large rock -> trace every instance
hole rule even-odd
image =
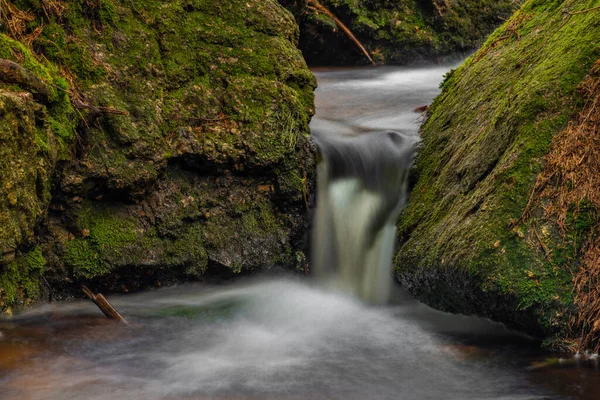
[[[10,140],[10,146],[2,148],[3,164],[12,173],[1,177],[3,186],[16,187],[17,205],[3,191],[0,201],[0,220],[11,222],[0,227],[1,270],[7,276],[31,251],[46,258],[46,280],[56,296],[83,282],[103,289],[124,290],[198,277],[209,268],[233,272],[276,265],[294,266],[303,259],[301,251],[306,205],[312,194],[314,157],[308,136],[308,123],[314,111],[313,92],[316,83],[296,46],[299,33],[292,15],[272,0],[216,1],[135,1],[101,0],[94,2],[55,2],[17,1],[6,17],[23,23],[21,31],[7,30],[1,39],[20,49],[0,52],[0,56],[15,61],[57,91],[55,103],[43,104],[27,94],[27,86],[1,81],[0,106],[9,124],[2,128],[2,140]],[[17,289],[21,296],[2,297],[4,308],[31,296]],[[38,265],[20,269],[33,280],[40,274]],[[16,8],[28,11],[29,15],[15,12]]]
[[[572,346],[581,329],[592,326],[600,315],[597,310],[589,310],[590,320],[583,321],[581,311],[589,301],[590,281],[582,281],[580,274],[598,276],[586,260],[593,249],[600,203],[589,180],[598,175],[596,154],[600,147],[592,138],[597,136],[598,110],[592,106],[598,101],[598,67],[593,65],[600,57],[600,18],[597,11],[575,13],[596,6],[598,1],[528,1],[509,21],[490,37],[485,45],[459,68],[447,75],[441,95],[435,100],[422,131],[423,142],[419,152],[413,177],[415,184],[408,204],[399,221],[399,247],[394,268],[399,279],[411,292],[431,305],[454,312],[482,315],[504,322],[510,326],[547,339],[549,345]],[[577,171],[593,171],[586,179]]]

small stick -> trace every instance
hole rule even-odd
[[[98,307],[104,314],[107,318],[115,320],[123,323],[128,325],[128,323],[120,314],[110,303],[102,294],[94,294],[90,289],[85,286],[81,286],[83,291]]]
[[[77,109],[85,109],[89,110],[91,114],[95,115],[104,114],[129,115],[128,111],[121,110],[111,107],[94,106],[83,102],[83,101],[76,99],[73,102],[73,106]]]
[[[598,10],[600,9],[600,6],[595,6],[597,7],[594,7],[587,9],[575,12],[570,12],[567,14],[572,15],[577,15],[593,11]]]
[[[338,26],[355,44],[370,62],[374,65],[376,64],[369,53],[363,45],[343,22],[336,17],[331,11],[324,6],[317,0],[308,0],[307,3],[309,7],[318,12],[321,12],[326,15],[334,21]]]

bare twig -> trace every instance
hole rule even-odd
[[[576,15],[585,13],[590,12],[596,10],[600,10],[600,6],[597,6],[587,9],[575,12],[570,12],[567,14],[572,15]]]
[[[340,20],[328,9],[324,6],[317,0],[307,0],[307,6],[311,9],[322,13],[326,15],[333,20],[344,33],[350,38],[373,65],[376,64],[367,50],[345,24]]]

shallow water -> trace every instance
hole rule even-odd
[[[47,305],[22,315],[15,321],[1,323],[0,356],[0,397],[14,399],[206,399],[551,399],[560,397],[526,369],[534,361],[543,359],[544,355],[536,352],[532,340],[484,320],[444,314],[429,309],[397,291],[394,304],[378,307],[368,306],[347,294],[334,292],[299,278],[281,277],[243,281],[226,286],[190,285],[126,296],[112,296],[112,303],[132,322],[129,328],[106,320],[92,304],[84,301],[70,304]],[[579,378],[566,376],[561,370],[547,369],[542,375],[579,385]],[[598,376],[593,369],[582,369],[590,381]]]
[[[562,363],[550,359],[560,356],[540,352],[538,342],[485,320],[436,312],[417,302],[395,287],[390,305],[368,306],[354,297],[306,279],[282,276],[257,278],[219,286],[195,284],[125,296],[108,296],[115,306],[132,324],[124,327],[108,320],[89,301],[45,305],[10,320],[0,320],[0,399],[416,399],[596,399],[600,384],[600,373],[594,361],[576,361],[566,355]],[[380,129],[392,129],[416,138],[420,115],[412,109],[430,102],[438,91],[438,84],[447,68],[413,70],[386,68],[318,71],[317,114],[312,126],[325,134],[355,134]]]

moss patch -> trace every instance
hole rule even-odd
[[[460,271],[475,280],[482,301],[468,311],[492,317],[511,325],[547,335],[563,334],[572,304],[571,269],[577,261],[576,237],[580,235],[577,224],[568,225],[568,234],[563,239],[554,227],[536,213],[525,223],[520,219],[530,198],[532,187],[554,136],[565,128],[570,118],[580,110],[583,101],[576,90],[600,55],[600,48],[595,39],[600,33],[596,14],[567,15],[564,10],[574,6],[571,1],[540,2],[528,1],[517,13],[490,37],[482,49],[446,78],[442,92],[430,109],[430,115],[422,130],[423,142],[418,155],[415,171],[416,185],[399,223],[400,248],[395,261],[397,276],[416,292],[440,271]],[[436,301],[433,290],[427,299],[443,308],[459,312],[464,311]],[[577,9],[591,7],[596,2],[589,1],[577,4]],[[536,319],[533,326],[525,321],[532,312]],[[496,301],[506,301],[504,307]],[[457,291],[456,296],[467,296]]]
[[[401,1],[367,0],[360,1],[350,0],[321,0],[320,2],[342,20],[366,47],[378,62],[406,63],[424,60],[435,61],[439,56],[448,55],[477,48],[488,34],[512,13],[521,2],[509,0],[493,1],[485,0],[481,1],[413,0]],[[296,16],[301,26],[301,36],[300,45],[307,60],[310,64],[325,65],[355,63],[366,63],[366,59],[348,38],[339,30],[334,21],[327,17],[309,10],[302,6],[303,2],[288,0],[280,0],[280,3],[289,8]]]
[[[4,312],[11,312],[10,310],[28,305],[40,295],[40,284],[39,280],[44,271],[46,262],[39,247],[35,247],[31,250],[17,256],[16,260],[1,268],[0,271],[0,310]]]
[[[313,154],[308,138],[308,122],[314,111],[313,94],[316,82],[296,46],[300,33],[292,15],[273,0],[192,1],[150,1],[88,0],[64,1],[14,0],[15,9],[2,15],[20,26],[16,31],[7,24],[0,26],[0,56],[19,62],[52,89],[50,104],[28,103],[20,98],[19,88],[6,86],[7,94],[0,92],[0,107],[11,107],[0,140],[13,141],[0,149],[23,165],[23,172],[7,163],[6,171],[16,171],[10,181],[28,187],[0,199],[0,222],[9,221],[0,231],[2,260],[11,260],[19,250],[39,243],[48,261],[47,275],[60,298],[62,288],[103,281],[108,291],[155,284],[144,275],[186,279],[199,277],[210,263],[238,270],[267,266],[290,260],[305,219],[301,212],[311,189]],[[220,255],[258,246],[263,247],[230,265]],[[246,216],[237,210],[247,206]],[[231,231],[242,235],[232,240]]]

